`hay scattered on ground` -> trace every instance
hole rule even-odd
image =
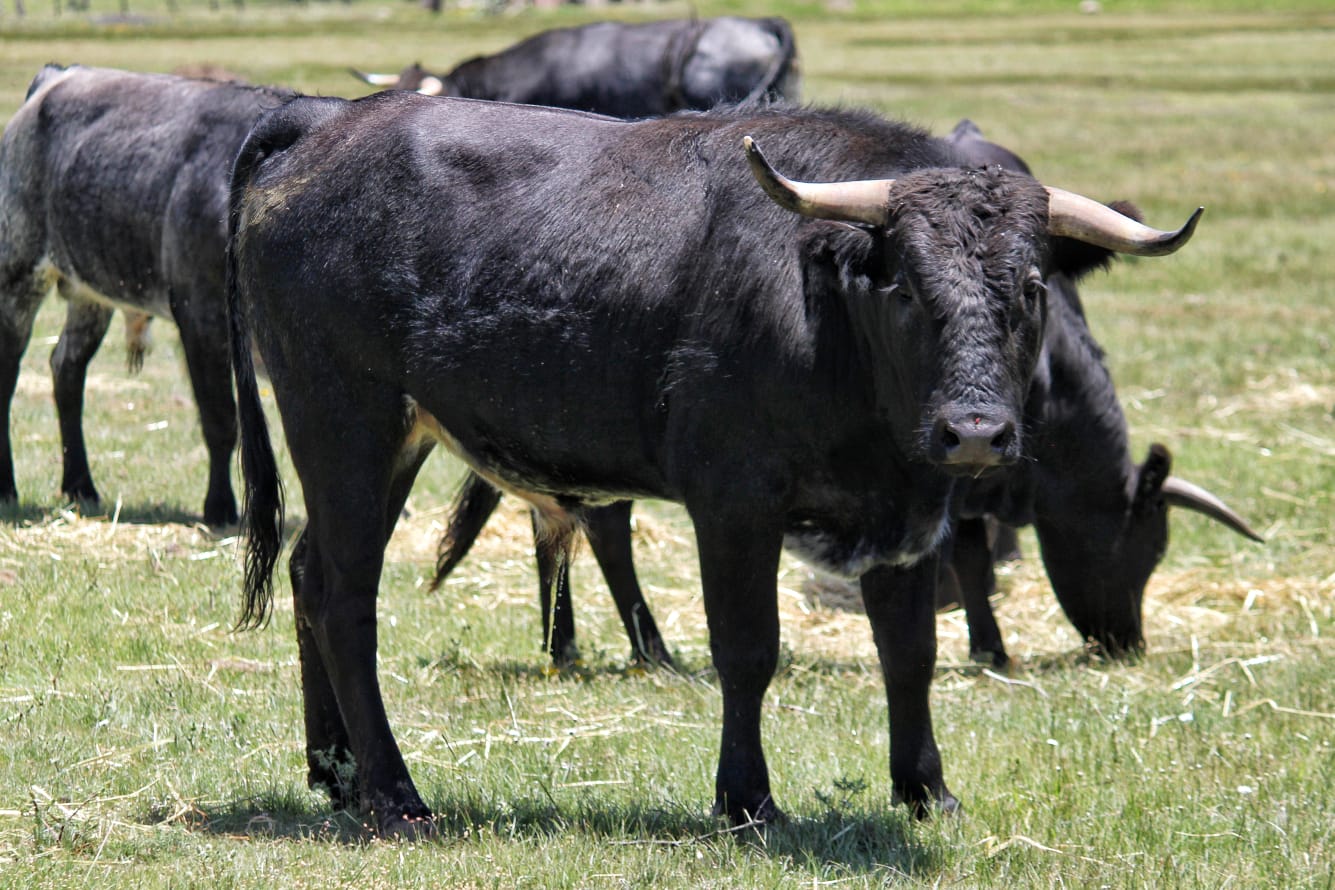
[[[122,523],[118,504],[108,516],[84,517],[72,507],[42,519],[3,529],[0,533],[0,566],[16,582],[35,565],[89,557],[100,563],[111,564],[148,560],[159,568],[174,558],[194,561],[237,558],[238,540],[234,535],[216,535],[202,524],[190,525],[175,523]]]
[[[1335,606],[1335,574],[1320,580],[1308,577],[1247,579],[1214,566],[1160,571],[1151,580],[1143,608],[1150,651],[1189,651],[1208,642],[1237,637],[1229,628],[1240,621],[1297,613],[1311,640],[1327,645],[1321,633],[1330,627]],[[49,571],[50,563],[90,557],[106,565],[143,560],[170,576],[174,561],[228,560],[239,567],[240,544],[233,535],[218,536],[202,525],[122,523],[115,508],[108,516],[84,517],[71,508],[46,518],[0,530],[0,587],[19,584],[27,571]],[[874,661],[876,655],[856,585],[817,572],[785,555],[778,583],[784,644],[797,654],[840,661]],[[703,649],[707,638],[694,544],[679,524],[642,512],[635,519],[633,544],[642,576],[670,582],[645,581],[645,593],[671,646]],[[532,536],[527,509],[517,498],[505,498],[449,585],[474,592],[491,608],[537,608]],[[1080,652],[1082,642],[1059,608],[1037,558],[999,566],[995,612],[1009,653],[1018,664]],[[409,511],[390,544],[387,560],[418,566],[420,584],[430,578],[449,505]],[[574,568],[577,622],[583,639],[600,625],[619,635],[613,604],[586,545],[577,552]],[[944,667],[969,665],[967,624],[962,609],[938,615],[939,663]],[[621,639],[604,639],[598,644],[620,653]]]

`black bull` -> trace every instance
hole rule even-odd
[[[864,114],[815,110],[725,111],[631,124],[560,111],[387,93],[357,101],[300,99],[260,119],[234,166],[229,276],[247,508],[246,625],[267,617],[282,530],[282,495],[247,346],[252,334],[268,368],[309,519],[293,555],[295,618],[301,657],[310,783],[328,788],[336,803],[372,810],[381,832],[413,835],[432,828],[388,724],[376,674],[375,602],[385,546],[420,465],[439,440],[486,478],[526,497],[550,524],[575,523],[585,505],[646,495],[683,502],[696,530],[711,651],[724,700],[714,807],[735,821],[777,818],[759,732],[762,700],[779,656],[776,568],[785,543],[810,561],[860,581],[888,695],[892,791],[919,812],[958,806],[944,782],[927,700],[934,661],[935,555],[954,482],[1014,460],[1022,453],[1022,404],[1041,344],[1045,275],[1081,272],[1090,250],[1064,236],[1150,256],[1177,250],[1194,228],[1158,233],[1086,199],[1005,171],[949,169],[950,149],[923,133]],[[753,148],[743,162],[742,138],[751,134],[799,183],[776,176]]]
[[[1140,651],[1143,641],[1142,602],[1147,580],[1165,551],[1168,536],[1167,507],[1173,505],[1200,512],[1257,541],[1261,538],[1215,495],[1171,474],[1168,449],[1156,443],[1142,465],[1131,455],[1126,422],[1101,350],[1088,327],[1074,280],[1058,272],[1047,279],[1047,311],[1043,351],[1026,400],[1025,417],[1030,429],[1023,460],[1005,472],[958,484],[952,502],[952,535],[942,548],[938,605],[962,603],[968,617],[971,656],[1001,668],[1009,661],[989,596],[996,590],[988,520],[1004,520],[999,529],[1035,525],[1054,594],[1082,637],[1109,655]],[[637,581],[631,548],[630,501],[585,510],[584,529],[638,661],[671,665],[673,661]],[[569,571],[571,541],[541,533],[535,538],[544,645],[558,667],[578,660]],[[477,475],[468,474],[457,498],[437,562],[436,585],[464,558],[502,494]],[[1030,167],[1011,151],[984,138],[976,125],[965,119],[945,138],[958,151],[960,166],[998,165],[1027,174]]]

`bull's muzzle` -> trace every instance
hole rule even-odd
[[[1018,458],[1018,439],[1016,423],[1009,417],[975,411],[947,411],[938,414],[932,431],[931,456],[936,463],[949,468],[971,474],[1012,463]]]

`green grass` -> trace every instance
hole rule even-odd
[[[963,817],[916,824],[889,802],[884,698],[865,621],[789,559],[781,581],[785,658],[767,699],[764,730],[776,794],[793,821],[762,835],[729,836],[707,815],[720,725],[689,524],[674,505],[643,504],[636,547],[649,597],[684,672],[626,671],[627,645],[588,554],[575,565],[584,670],[554,677],[544,668],[526,522],[512,507],[440,594],[425,593],[439,521],[460,470],[442,455],[429,461],[391,551],[381,593],[381,677],[392,722],[420,789],[442,818],[442,839],[417,845],[383,843],[304,786],[300,706],[290,606],[282,593],[272,627],[232,634],[239,603],[238,543],[198,529],[206,461],[174,331],[164,322],[142,377],[125,375],[117,322],[93,368],[86,428],[105,513],[82,518],[58,500],[59,449],[46,364],[61,307],[48,303],[25,361],[13,426],[22,501],[0,523],[0,887],[756,887],[843,886],[1331,888],[1335,865],[1335,691],[1330,668],[1335,627],[1335,214],[1335,105],[1330,65],[1335,16],[1321,4],[1107,2],[1100,16],[1079,16],[1073,3],[881,2],[838,13],[813,3],[700,5],[700,13],[779,11],[794,17],[810,101],[866,104],[944,132],[964,115],[1027,158],[1043,181],[1102,198],[1135,200],[1158,227],[1176,226],[1199,203],[1208,209],[1194,242],[1171,258],[1122,262],[1081,286],[1094,331],[1107,348],[1138,451],[1159,440],[1174,450],[1176,471],[1217,491],[1268,536],[1259,547],[1192,515],[1174,518],[1172,546],[1147,596],[1149,651],[1138,663],[1109,665],[1083,657],[1033,558],[1003,578],[998,613],[1017,670],[1003,679],[969,666],[961,616],[940,616],[941,666],[932,697],[948,782],[967,808]],[[36,68],[53,59],[152,70],[212,61],[250,78],[333,95],[360,91],[344,67],[392,70],[415,58],[441,67],[554,24],[587,20],[592,11],[493,17],[455,9],[433,20],[408,4],[251,4],[244,13],[192,5],[173,18],[145,0],[148,25],[101,25],[30,1],[27,20],[0,16],[0,120],[17,107]],[[607,8],[610,15],[685,14],[686,6]]]

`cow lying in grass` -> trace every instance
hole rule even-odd
[[[446,74],[431,74],[415,63],[396,75],[352,73],[365,82],[387,88],[417,91],[429,95],[450,96],[568,108],[627,118],[659,116],[682,110],[703,110],[721,103],[743,103],[796,97],[798,77],[795,41],[790,25],[783,18],[722,18],[665,20],[643,23],[601,22],[540,32],[495,54],[468,59]]]

